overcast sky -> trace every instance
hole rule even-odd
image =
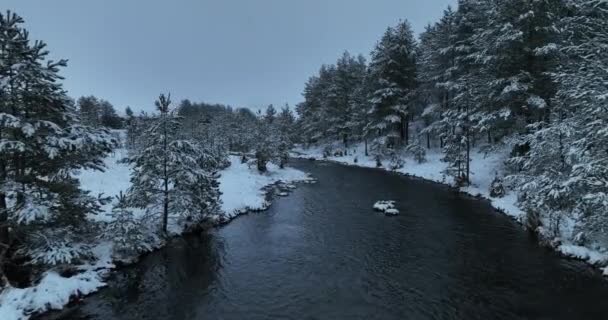
[[[175,101],[188,98],[194,101],[203,101],[255,108],[269,104],[281,105],[288,103],[292,106],[302,100],[301,93],[305,81],[318,70],[321,64],[335,62],[345,48],[354,54],[361,53],[367,55],[386,28],[402,19],[409,19],[417,33],[421,32],[426,24],[437,20],[449,4],[455,5],[456,0],[173,0],[97,0],[0,0],[0,10],[14,10],[25,19],[31,38],[43,40],[48,44],[52,57],[69,59],[69,65],[62,73],[66,78],[64,85],[72,97],[92,94],[111,101],[121,112],[128,104],[136,110],[152,110],[154,98],[161,92],[171,92]]]

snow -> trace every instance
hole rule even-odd
[[[103,213],[99,215],[89,217],[96,221],[101,221],[108,222],[112,219],[111,215],[112,208],[117,201],[116,197],[122,192],[124,193],[131,186],[130,177],[131,169],[128,164],[118,162],[128,156],[126,149],[120,147],[104,160],[106,171],[84,170],[78,176],[82,189],[90,191],[93,196],[101,195],[104,197],[111,197],[112,201],[102,207]]]
[[[575,258],[586,261],[592,264],[605,264],[608,260],[608,254],[599,252],[588,248],[571,244],[563,244],[557,247],[558,251],[567,256]],[[607,268],[603,270],[608,270]]]
[[[377,211],[383,212],[387,215],[398,215],[399,211],[395,208],[395,201],[389,200],[380,200],[382,201],[377,201],[373,206],[373,208]]]
[[[0,293],[0,319],[5,320],[15,320],[28,319],[32,313],[41,312],[48,310],[57,310],[69,303],[71,297],[76,296],[89,294],[97,290],[105,285],[99,273],[91,270],[88,270],[68,278],[61,276],[54,271],[47,272],[36,286],[25,288],[10,288],[5,290]]]
[[[279,167],[271,163],[267,165],[268,171],[261,175],[254,166],[249,167],[247,163],[241,163],[239,156],[230,156],[230,160],[232,165],[223,171],[219,179],[222,204],[222,209],[229,218],[250,210],[260,210],[265,209],[268,205],[265,198],[265,193],[262,188],[280,181],[284,182],[307,181],[312,180],[306,173],[292,168],[279,169]]]
[[[94,292],[105,285],[104,279],[115,266],[113,256],[113,242],[100,239],[91,249],[95,261],[76,266],[79,273],[70,277],[63,277],[53,271],[47,271],[37,285],[26,288],[8,288],[0,292],[0,320],[15,320],[28,319],[32,314],[65,307],[72,298]],[[222,207],[228,217],[232,218],[248,210],[264,210],[269,204],[265,199],[265,193],[261,188],[280,182],[286,183],[285,188],[293,190],[296,186],[291,182],[302,181],[311,183],[315,181],[304,172],[291,168],[279,169],[277,165],[269,164],[267,173],[261,174],[254,168],[241,163],[239,157],[230,156],[231,166],[221,172],[220,184]],[[114,197],[130,188],[130,168],[128,164],[118,162],[127,156],[126,149],[118,149],[105,159],[106,170],[102,172],[90,170],[84,170],[78,174],[83,190],[89,190],[95,196],[100,195],[112,197],[112,202],[103,206],[101,214],[88,216],[91,220],[101,222],[112,222],[112,206],[118,200]],[[179,233],[175,226],[170,226],[172,231]],[[137,260],[135,256],[132,262]]]

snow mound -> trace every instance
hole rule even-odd
[[[373,206],[374,210],[382,212],[386,214],[387,215],[398,215],[399,211],[395,208],[395,201],[389,200],[380,200],[382,201],[377,201]]]
[[[32,313],[43,312],[49,310],[60,309],[68,303],[72,297],[77,296],[86,295],[95,291],[105,285],[98,273],[94,271],[87,271],[69,278],[65,278],[54,272],[49,272],[45,274],[37,286],[22,289],[18,288],[10,288],[10,290],[4,290],[0,295],[0,319],[7,320],[15,320],[28,319]]]

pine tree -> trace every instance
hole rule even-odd
[[[121,129],[123,125],[122,123],[122,119],[116,112],[113,106],[110,102],[104,100],[100,100],[99,104],[100,104],[99,108],[100,112],[100,118],[99,118],[101,125],[109,128],[116,129]]]
[[[280,164],[283,162],[281,150],[281,134],[278,129],[277,122],[275,117],[276,111],[271,104],[266,110],[264,115],[259,117],[254,140],[254,149],[257,168],[259,172],[263,173],[267,171],[267,163],[272,161]]]
[[[361,84],[366,72],[366,67],[364,58],[360,55],[357,59],[345,51],[334,67],[328,69],[331,73],[331,78],[323,98],[325,102],[324,107],[326,121],[331,124],[326,133],[326,138],[333,140],[340,140],[344,143],[344,148],[348,148],[348,144],[349,140],[353,134],[353,129],[350,122],[352,115],[350,111],[354,98],[355,92]]]
[[[133,167],[133,172],[131,178],[132,186],[128,192],[131,205],[145,209],[149,214],[161,217],[161,232],[166,235],[168,228],[168,219],[170,215],[181,218],[184,227],[193,227],[207,216],[218,213],[219,199],[219,190],[213,166],[209,162],[208,155],[203,152],[192,142],[179,138],[181,124],[178,118],[170,108],[170,96],[161,95],[156,102],[159,115],[146,130],[144,134],[145,139],[144,146],[133,156],[129,160]]]
[[[416,86],[416,43],[410,26],[407,21],[402,21],[397,26],[388,28],[384,35],[371,54],[370,71],[373,83],[373,91],[371,99],[370,122],[369,128],[377,131],[378,143],[387,144],[389,148],[395,147],[400,143],[409,144],[409,124]]]
[[[96,97],[92,96],[88,96],[86,97],[80,97],[77,101],[80,117],[83,124],[88,125],[94,127],[98,127],[101,125],[100,116],[101,111],[99,108],[99,102]]]
[[[608,48],[608,27],[605,22],[608,17],[608,4],[603,1],[565,1],[569,14],[554,20],[560,33],[559,41],[543,48],[543,55],[556,53],[560,63],[551,74],[557,89],[556,96],[552,99],[550,112],[541,120],[528,125],[529,132],[518,139],[519,144],[527,146],[526,152],[519,152],[509,160],[513,172],[508,178],[520,189],[520,204],[528,213],[530,227],[539,228],[546,237],[559,237],[562,232],[561,222],[567,217],[582,221],[576,228],[592,246],[600,243],[604,247],[608,242],[604,230],[608,225],[608,221],[603,214],[608,207],[606,193],[608,189],[608,163],[606,156],[606,128],[608,124],[606,101],[608,94],[608,52],[597,48]]]
[[[103,157],[111,150],[115,143],[107,131],[81,125],[73,101],[67,97],[60,83],[59,69],[66,65],[66,60],[46,61],[48,53],[43,42],[30,42],[27,31],[22,27],[23,19],[8,11],[5,15],[0,14],[0,177],[0,277],[3,285],[10,285],[3,272],[7,261],[20,255],[39,265],[65,264],[87,256],[86,236],[87,226],[86,214],[93,214],[99,211],[100,201],[79,188],[78,181],[71,175],[76,169],[103,169]]]
[[[555,94],[555,83],[550,76],[556,61],[553,49],[557,40],[555,22],[564,9],[562,0],[510,0],[506,1],[495,1],[485,14],[489,17],[489,24],[477,39],[477,46],[484,49],[476,58],[483,63],[487,73],[493,77],[487,82],[488,92],[488,99],[484,104],[485,109],[480,118],[481,123],[491,134],[490,140],[498,141],[514,132],[525,133],[528,125],[540,121],[544,121],[550,112],[552,99]]]
[[[293,131],[295,120],[293,113],[290,109],[288,105],[284,106],[279,114],[276,119],[276,131],[278,135],[278,144],[277,148],[279,163],[280,168],[284,168],[288,161],[289,157],[289,151],[292,147],[295,140],[295,135],[294,137]]]

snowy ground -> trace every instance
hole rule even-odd
[[[112,256],[112,242],[100,240],[92,250],[97,259],[95,263],[78,266],[81,273],[69,278],[63,277],[53,270],[49,270],[36,286],[22,289],[18,288],[11,288],[0,292],[0,320],[7,320],[28,319],[31,314],[53,309],[60,309],[68,303],[71,297],[88,294],[96,291],[105,285],[104,278],[115,267]],[[309,180],[308,175],[301,171],[291,168],[280,169],[270,163],[268,172],[262,175],[254,168],[250,168],[245,164],[241,164],[239,157],[231,156],[230,160],[232,165],[221,172],[220,184],[222,208],[230,219],[248,210],[257,210],[266,208],[265,193],[261,189],[266,186],[281,181],[286,183]],[[87,171],[81,172],[79,176],[83,189],[90,190],[94,196],[100,194],[113,197],[113,201],[103,207],[104,213],[88,216],[91,220],[101,222],[109,222],[113,218],[110,214],[113,204],[117,201],[114,197],[129,188],[130,169],[129,165],[117,162],[126,156],[126,150],[118,149],[105,160],[106,172]],[[180,233],[173,225],[172,232]]]
[[[265,198],[265,194],[262,188],[279,181],[288,182],[309,180],[308,176],[304,172],[291,168],[279,169],[275,164],[268,164],[268,172],[262,175],[259,174],[256,168],[250,167],[246,164],[242,164],[238,156],[230,156],[231,166],[223,172],[220,180],[220,190],[222,193],[222,210],[231,218],[243,212],[250,210],[258,210],[265,209],[267,205]]]
[[[471,186],[461,189],[463,191],[474,196],[480,196],[489,200],[494,207],[522,223],[525,218],[525,212],[517,206],[517,195],[513,192],[507,193],[503,198],[491,198],[490,193],[490,185],[496,175],[502,176],[502,171],[504,167],[504,162],[508,155],[508,151],[495,153],[487,156],[483,153],[473,150],[471,165]],[[554,249],[566,256],[586,261],[594,265],[604,266],[603,273],[608,276],[608,253],[576,245],[572,243],[573,236],[572,231],[576,222],[570,219],[563,224],[561,239],[561,244]],[[442,155],[440,149],[432,149],[427,151],[426,162],[420,164],[412,158],[406,158],[404,167],[395,171],[401,173],[418,177],[435,182],[449,184],[453,182],[442,173],[446,167],[446,163],[441,161]],[[326,160],[348,165],[367,167],[376,167],[376,163],[372,156],[366,158],[363,144],[357,144],[348,148],[348,155],[336,157],[331,155]],[[301,148],[293,149],[292,157],[323,159],[323,149],[319,147],[312,147],[307,149]]]

